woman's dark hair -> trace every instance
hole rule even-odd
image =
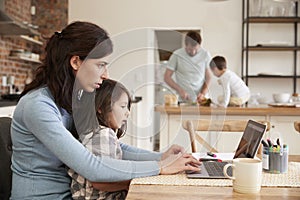
[[[226,59],[224,57],[220,56],[216,56],[211,60],[210,64],[209,64],[211,69],[216,68],[218,68],[220,70],[226,69],[227,68],[226,63]]]
[[[47,39],[47,44],[45,48],[45,56],[42,63],[43,63],[36,71],[34,80],[28,85],[25,88],[21,95],[23,96],[30,91],[46,85],[49,89],[54,98],[55,103],[59,106],[65,109],[68,113],[72,114],[72,97],[73,87],[75,80],[75,75],[72,67],[70,63],[71,56],[78,56],[82,60],[90,58],[102,58],[112,53],[113,46],[107,32],[93,23],[76,21],[68,25],[60,32],[55,32],[51,37]]]
[[[185,45],[197,46],[195,45],[198,45],[196,44],[201,45],[202,39],[199,33],[195,31],[190,31],[186,34],[185,41]]]
[[[96,89],[95,100],[95,106],[96,114],[99,124],[104,126],[109,127],[108,121],[107,121],[109,113],[112,112],[112,107],[115,102],[120,99],[121,95],[125,92],[127,94],[128,98],[128,110],[130,110],[131,106],[131,100],[129,91],[128,91],[124,85],[114,80],[109,79],[103,80],[101,85],[100,88]],[[117,130],[117,137],[119,138],[123,136],[126,132],[127,126],[127,124],[123,124],[122,127]],[[102,110],[99,114],[98,110]]]

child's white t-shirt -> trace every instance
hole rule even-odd
[[[224,103],[224,105],[228,105],[230,100],[230,97],[233,97],[242,98],[250,95],[250,91],[249,89],[243,80],[235,73],[228,69],[226,69],[226,70],[219,78],[218,83],[222,86],[224,94],[224,101],[222,104]]]

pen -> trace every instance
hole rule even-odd
[[[280,147],[280,141],[278,137],[276,142]]]
[[[216,154],[215,154],[211,152],[207,152],[207,155],[213,157],[217,157]]]
[[[261,141],[264,147],[268,147],[269,146],[265,140],[263,140]]]
[[[211,161],[222,162],[222,160],[220,159],[206,158],[201,158],[198,160],[203,162],[207,161]]]
[[[270,139],[267,139],[267,141],[270,147],[274,146],[273,145]]]

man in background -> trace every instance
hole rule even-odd
[[[208,67],[211,59],[209,52],[202,48],[201,45],[202,39],[199,33],[194,31],[190,31],[186,34],[185,41],[185,47],[179,49],[173,52],[169,60],[167,68],[165,72],[164,79],[167,84],[177,92],[181,101],[189,101],[202,103],[200,102],[205,99],[205,96],[208,91],[208,85],[211,77],[210,72]],[[172,76],[175,71],[175,80],[173,80]]]

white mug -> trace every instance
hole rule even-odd
[[[240,193],[257,193],[259,192],[261,188],[262,172],[262,164],[261,160],[250,158],[235,158],[237,159],[233,159],[233,163],[226,164],[223,169],[223,172],[226,177],[233,180],[233,190]],[[227,171],[228,167],[232,167],[232,172],[233,176],[228,176]]]

